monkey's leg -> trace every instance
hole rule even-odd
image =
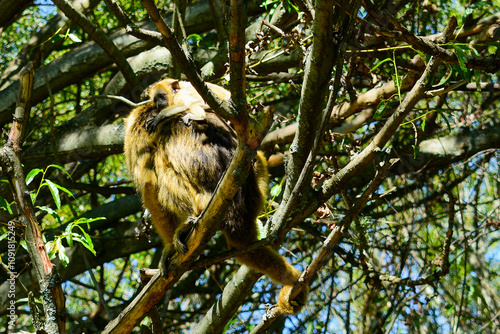
[[[143,191],[142,196],[145,205],[149,210],[155,229],[163,240],[164,248],[161,261],[160,262],[160,270],[164,276],[166,273],[166,269],[171,259],[175,254],[175,250],[173,242],[173,237],[178,225],[177,219],[174,215],[170,214],[159,204],[158,197],[158,192],[157,188],[150,184],[146,184]]]
[[[195,120],[196,119],[206,119],[206,114],[203,105],[196,104],[194,105],[190,105],[189,112]]]
[[[199,123],[206,123],[206,118],[204,118],[198,117],[191,113],[186,113],[182,118],[183,121],[186,126],[190,126],[193,121]]]
[[[143,202],[150,212],[153,224],[158,233],[161,237],[166,245],[172,244],[174,232],[179,224],[178,224],[177,220],[173,215],[168,213],[160,204],[158,198],[158,188],[150,184],[146,184],[142,193]]]
[[[208,204],[212,193],[200,192],[194,188],[186,187],[186,193],[190,193],[189,200],[190,208],[189,212],[184,212],[182,222],[177,227],[173,236],[173,244],[176,251],[183,254],[187,252],[188,248],[187,244],[189,239],[193,237],[197,232],[199,217],[203,210]]]

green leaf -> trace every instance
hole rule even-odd
[[[383,116],[386,113],[388,104],[388,100],[381,100],[374,115],[374,119],[376,120],[380,120]]]
[[[62,221],[60,217],[56,211],[49,207],[45,206],[37,206],[38,209],[46,212],[56,219],[57,222],[60,226],[62,223]]]
[[[270,193],[273,198],[278,196],[281,193],[282,189],[282,184],[276,184],[271,188]]]
[[[28,186],[39,173],[43,172],[43,170],[41,169],[34,169],[30,171],[26,177],[26,183]]]
[[[27,304],[29,302],[29,298],[27,297],[23,298],[20,298],[16,300],[16,304]],[[44,304],[37,298],[35,298],[36,303],[38,303],[42,305]]]
[[[68,171],[63,168],[62,166],[54,164],[50,164],[52,165],[47,166],[46,170],[50,167],[56,168],[62,171],[63,172],[71,179],[71,176]]]
[[[425,61],[423,62],[427,63],[427,59],[426,54],[419,50],[412,49],[414,50],[418,53],[422,61]]]
[[[277,0],[266,0],[259,6],[264,7],[267,11],[267,6],[270,5],[271,5]]]
[[[53,183],[59,190],[61,190],[69,195],[69,196],[74,198],[74,197],[71,191],[64,187],[58,184]]]
[[[66,239],[68,243],[69,247],[73,247],[73,237],[72,228],[74,227],[74,223],[71,223],[67,225],[65,231]]]
[[[50,241],[46,243],[46,248],[48,251],[49,259],[52,260],[55,258],[56,249],[55,245],[56,246],[54,241]]]
[[[29,194],[31,199],[31,200],[33,204],[36,202],[36,198],[37,194],[35,193],[31,193]]]
[[[480,70],[476,69],[474,69],[474,76],[477,89],[478,92],[480,92],[482,91],[481,86],[481,74]]]
[[[417,156],[420,150],[419,146],[415,145],[412,145],[414,153],[414,158],[416,161],[417,157]]]
[[[0,209],[7,211],[9,214],[13,214],[12,209],[11,211],[11,206],[6,199],[0,196]]]
[[[79,37],[72,33],[71,33],[67,35],[69,39],[73,41],[74,42],[79,43],[83,41],[79,38]]]
[[[58,209],[61,209],[61,199],[60,199],[58,187],[51,181],[47,179],[45,180],[44,181],[47,186],[48,186],[53,198],[56,205]]]
[[[468,69],[466,65],[466,61],[467,61],[465,52],[463,50],[460,46],[456,45],[453,45],[454,50],[455,48],[455,53],[459,62],[459,65],[463,72],[466,73],[468,72]]]
[[[292,3],[293,2],[289,0],[285,0],[282,2],[285,9],[289,14],[292,10],[292,9],[295,10],[296,13],[299,13],[300,11],[298,7]]]
[[[93,243],[89,235],[85,233],[86,237],[86,242],[81,241],[82,245],[90,251],[95,257],[96,255],[96,253],[94,248]]]
[[[85,238],[79,234],[75,233],[72,233],[71,235],[72,241],[72,245],[75,242],[83,244],[87,243],[86,242]]]
[[[196,34],[192,34],[186,37],[186,39],[187,42],[190,42],[197,46],[199,46],[199,42],[203,39],[202,38],[200,35]]]
[[[384,63],[387,62],[392,62],[392,59],[390,58],[386,58],[377,63],[374,67],[370,69],[370,72],[372,72]]]
[[[95,221],[102,220],[106,220],[106,217],[97,217],[93,218],[80,218],[72,222],[73,226],[84,224],[87,224],[87,228],[88,226],[90,228],[89,224]]]
[[[475,11],[479,9],[489,9],[489,6],[491,6],[491,3],[487,1],[479,1],[469,6],[469,7],[465,9],[464,16],[465,17],[471,14]]]
[[[314,333],[314,323],[315,322],[311,321],[309,323],[308,321],[306,332],[308,333],[306,334],[310,334]]]
[[[453,71],[449,70],[445,76],[443,77],[442,78],[439,83],[434,86],[439,86],[443,85],[447,82],[448,82],[452,75]]]
[[[69,259],[66,254],[65,251],[64,247],[60,247],[59,251],[58,252],[58,256],[63,266],[66,267],[69,263]]]

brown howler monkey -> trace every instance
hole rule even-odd
[[[175,252],[185,252],[185,232],[190,229],[189,217],[198,217],[207,205],[215,190],[219,180],[230,163],[237,144],[236,135],[232,128],[214,113],[205,109],[205,104],[190,84],[167,79],[158,83],[151,89],[150,94],[154,101],[140,106],[133,110],[127,120],[124,151],[128,167],[145,206],[150,212],[153,223],[164,242],[167,254]],[[223,221],[222,231],[230,248],[242,249],[259,240],[256,219],[262,209],[264,200],[267,195],[268,179],[267,162],[262,153],[258,153],[254,165],[244,183],[237,192]],[[307,288],[292,301],[290,294],[293,286],[301,273],[291,265],[275,250],[270,247],[263,247],[237,256],[238,261],[268,276],[273,282],[283,284],[277,303],[283,313],[296,314],[307,300]],[[204,121],[187,123],[181,119],[197,108],[202,108],[204,112]],[[177,108],[177,112],[164,116],[154,127],[150,126],[159,113]],[[226,100],[230,98],[229,92],[218,86],[210,85],[217,87],[215,93]],[[174,90],[172,84],[179,87]]]

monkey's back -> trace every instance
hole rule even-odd
[[[198,216],[209,202],[218,182],[230,162],[237,144],[235,132],[214,113],[207,112],[206,122],[193,122],[187,125],[182,120],[183,112],[161,122],[154,131],[149,131],[147,126],[149,121],[155,117],[157,112],[154,104],[150,103],[134,109],[127,120],[124,149],[128,167],[137,188],[142,195],[145,206],[150,210],[155,225],[164,239],[169,242],[168,237],[171,231],[161,231],[161,221],[166,219],[175,220],[177,224],[186,221],[188,217]],[[254,168],[252,169],[244,184],[236,194],[223,225],[223,231],[232,234],[257,233],[248,229],[255,229],[253,222],[261,209],[263,200],[262,195],[267,190],[259,188]]]

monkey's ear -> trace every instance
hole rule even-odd
[[[173,91],[175,93],[181,88],[180,85],[179,81],[175,80],[171,83],[172,92]]]

